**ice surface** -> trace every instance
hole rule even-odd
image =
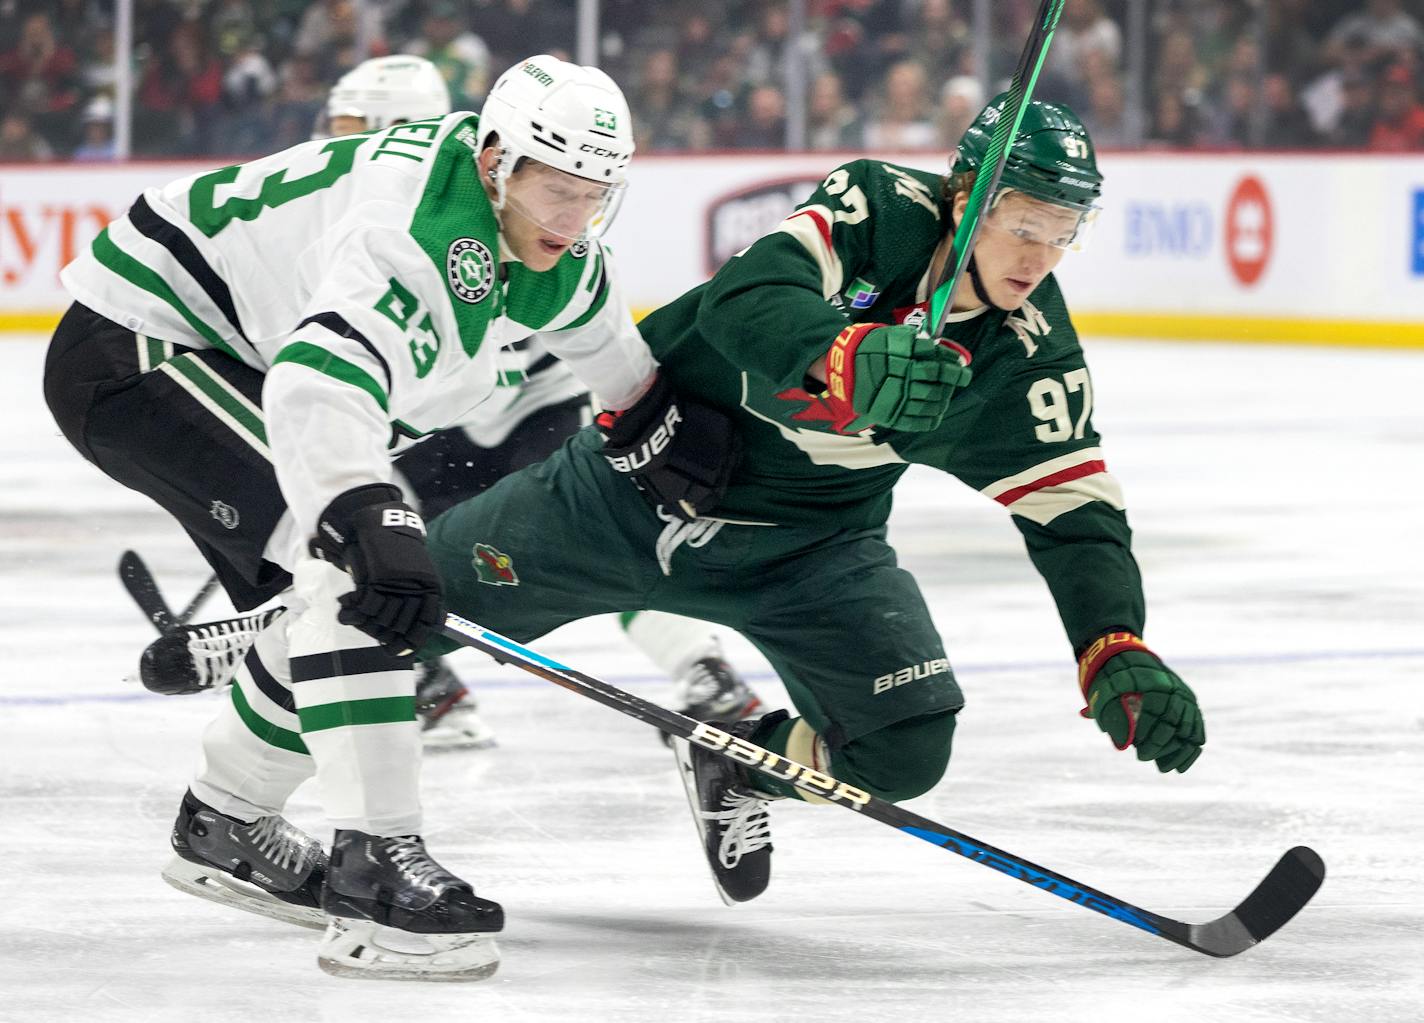
[[[150,631],[121,590],[113,566],[125,546],[145,554],[177,604],[197,589],[205,572],[176,526],[82,461],[58,436],[38,393],[43,350],[39,339],[0,344],[0,867],[0,1021],[67,1021],[697,1020],[1236,1021],[1417,1021],[1424,1013],[1424,694],[1424,413],[1424,354],[1105,342],[1089,346],[1108,462],[1126,489],[1151,609],[1148,641],[1197,688],[1209,728],[1207,753],[1187,776],[1159,777],[1078,719],[1071,660],[1050,602],[1003,510],[946,478],[913,473],[900,488],[891,535],[925,590],[968,698],[945,782],[912,806],[923,814],[1151,910],[1198,921],[1219,915],[1242,898],[1289,845],[1319,849],[1330,873],[1314,904],[1268,942],[1230,961],[1202,958],[833,807],[775,806],[775,882],[757,903],[726,909],[706,876],[669,755],[644,727],[596,704],[466,652],[458,656],[503,744],[495,751],[431,756],[424,771],[429,843],[439,857],[508,909],[502,970],[488,983],[444,986],[336,980],[316,970],[313,933],[223,910],[169,889],[158,877],[171,821],[216,697],[157,698],[124,681]],[[656,700],[671,692],[605,619],[565,628],[535,647]],[[735,659],[775,704],[785,700],[763,663],[734,636]],[[309,788],[292,805],[298,824],[325,828]]]

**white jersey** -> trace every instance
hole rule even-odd
[[[609,407],[625,408],[642,392],[656,365],[631,320],[603,248],[597,242],[573,247],[549,272],[535,273],[503,251],[496,216],[475,172],[476,116],[458,113],[362,135],[305,143],[273,156],[151,188],[61,274],[77,301],[140,334],[194,348],[216,348],[267,374],[259,421],[299,536],[311,536],[319,513],[339,493],[362,484],[391,481],[390,453],[410,440],[471,418],[499,385],[501,349],[534,335]]]

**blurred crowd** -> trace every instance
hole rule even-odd
[[[1424,0],[1068,0],[1036,95],[1065,102],[1082,116],[1101,146],[1423,150]],[[970,26],[970,0],[807,0],[804,30],[797,32],[784,0],[602,0],[599,27],[600,62],[628,92],[640,150],[781,149],[787,135],[789,61],[805,69],[805,145],[818,150],[949,149],[984,100]],[[310,137],[331,83],[365,56],[399,52],[425,55],[445,73],[456,108],[478,109],[489,85],[510,63],[538,51],[573,57],[576,0],[134,0],[134,156],[239,156],[275,150]],[[0,161],[113,158],[114,0],[0,0]],[[1036,0],[993,0],[988,80],[1007,81],[1038,5]],[[1133,4],[1141,5],[1141,60],[1130,61]]]

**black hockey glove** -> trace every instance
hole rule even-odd
[[[316,535],[311,542],[312,554],[349,572],[356,588],[339,598],[338,622],[356,627],[376,639],[389,652],[401,657],[412,653],[438,630],[443,621],[440,579],[426,546],[424,525],[418,514],[404,503],[399,488],[389,484],[367,484],[344,492],[332,500],[319,518]]]
[[[615,472],[630,477],[654,506],[660,505],[680,520],[691,521],[713,509],[725,494],[742,448],[731,418],[715,408],[677,397],[665,378],[659,374],[650,389],[632,407],[621,411],[605,411],[595,421],[605,439],[603,454]]]

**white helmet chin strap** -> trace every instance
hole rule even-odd
[[[519,158],[508,145],[501,143],[498,148],[499,156],[490,176],[494,186],[496,195],[491,205],[497,214],[505,208],[507,200],[507,183]]]

